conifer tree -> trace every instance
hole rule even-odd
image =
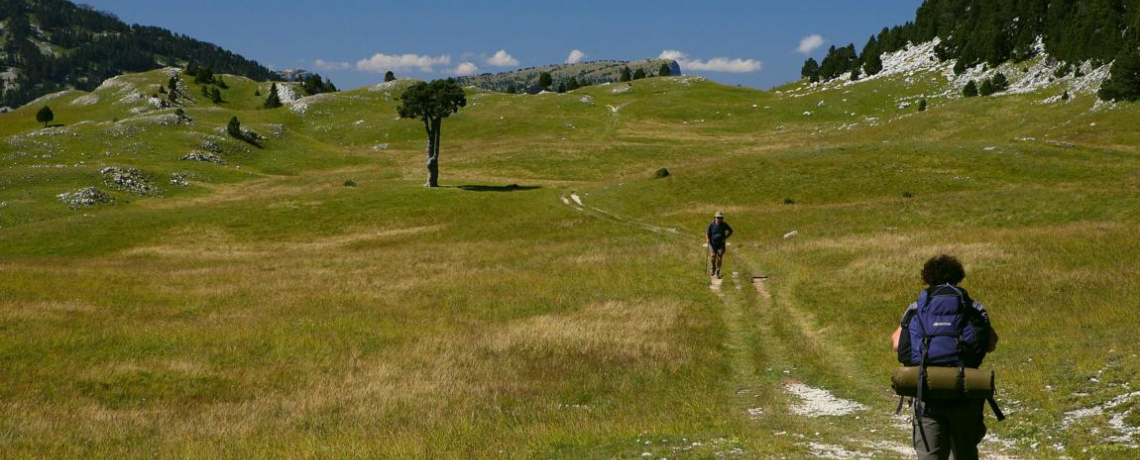
[[[221,75],[218,75],[215,79],[215,83],[219,88],[224,89],[228,89],[228,86]]]
[[[993,76],[992,81],[993,86],[995,92],[999,92],[1007,90],[1009,87],[1009,83],[1007,77],[1003,73],[999,72]]]
[[[170,77],[170,78],[167,85],[169,89],[169,91],[174,92],[176,92],[178,87],[178,82],[179,80],[176,74]]]
[[[853,69],[852,68],[851,73],[850,80],[853,81],[859,81],[861,77],[860,71],[858,67],[857,67]]]
[[[396,108],[401,119],[418,119],[422,121],[428,138],[427,149],[427,167],[429,175],[426,187],[438,187],[440,145],[442,120],[458,112],[460,108],[465,107],[467,103],[464,90],[452,79],[434,81],[430,83],[419,82],[410,87],[401,97],[401,105]]]
[[[647,73],[646,72],[643,68],[639,68],[633,73],[632,78],[634,80],[638,80],[643,79],[647,77]]]
[[[921,99],[919,103],[918,110],[920,112],[924,112],[926,111],[928,107],[928,103],[926,99]]]
[[[658,76],[663,76],[661,77],[670,76],[671,74],[671,68],[669,64],[665,63],[663,63],[659,69]]]
[[[208,67],[199,69],[195,77],[194,83],[199,84],[210,84],[214,83],[214,74],[212,69]]]
[[[579,82],[576,77],[571,77],[569,81],[566,85],[566,91],[573,91],[581,88],[581,84]]]
[[[801,76],[809,79],[813,83],[817,83],[819,80],[820,67],[817,61],[813,58],[809,58],[805,63],[801,70]]]
[[[619,79],[619,82],[628,82],[632,80],[632,71],[627,66],[622,69]]]
[[[864,65],[864,69],[868,75],[875,75],[879,73],[883,70],[883,63],[880,55],[874,54],[868,57],[865,55],[866,62]]]
[[[244,134],[242,131],[240,122],[236,116],[233,116],[228,123],[227,128],[227,133],[231,136],[241,140],[245,140]]]
[[[212,87],[210,90],[210,98],[213,103],[218,104],[224,102],[221,93],[220,89],[216,87]]]
[[[996,91],[992,79],[986,79],[982,84],[979,89],[979,94],[984,97],[993,95]]]
[[[963,90],[963,95],[968,98],[977,97],[979,94],[978,88],[976,83],[974,80],[970,80],[966,85]]]
[[[553,84],[553,78],[549,72],[542,72],[539,77],[538,84],[542,91],[548,91]]]
[[[282,103],[280,99],[278,90],[275,83],[271,85],[269,94],[264,104],[264,108],[269,109],[274,109],[282,106]]]
[[[564,93],[567,91],[567,87],[565,83],[559,83],[559,84],[557,88],[557,92],[560,94]]]
[[[1099,99],[1111,101],[1128,101],[1132,102],[1140,100],[1140,51],[1133,49],[1126,49],[1119,54],[1111,70],[1109,79],[1104,82],[1098,93]]]
[[[516,85],[512,83],[513,84],[508,85],[506,92],[508,94],[517,94],[517,89]]]
[[[396,78],[395,74],[391,71],[387,71],[385,74],[384,79],[385,82],[390,82],[396,80]]]

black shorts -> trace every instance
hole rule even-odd
[[[726,244],[715,245],[717,244],[710,244],[709,249],[710,253],[722,255],[726,252]]]

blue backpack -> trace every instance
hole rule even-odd
[[[973,301],[965,289],[949,284],[930,287],[922,292],[916,302],[916,308],[908,311],[901,324],[903,331],[899,341],[898,360],[906,366],[935,366],[976,368],[981,365],[989,345],[990,327],[983,313],[974,307]]]
[[[974,307],[974,303],[965,289],[949,284],[928,287],[920,294],[913,309],[909,309],[902,320],[897,359],[905,366],[919,366],[917,395],[914,399],[915,416],[914,423],[924,443],[928,443],[926,436],[918,417],[924,413],[924,394],[928,366],[957,367],[961,375],[965,368],[976,368],[981,365],[989,348],[991,331],[988,319],[982,311]],[[988,401],[999,421],[1005,418],[992,396]],[[901,398],[896,414],[901,412],[903,402]]]

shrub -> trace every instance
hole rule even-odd
[[[919,112],[923,112],[927,110],[928,106],[927,100],[923,99],[919,101],[918,110]]]
[[[349,179],[344,181],[343,185],[345,186],[343,187],[356,187],[357,183],[352,179]]]
[[[914,196],[914,194],[912,192],[908,191],[904,191],[902,195],[905,198],[913,198]]]
[[[977,97],[979,94],[978,88],[976,83],[974,80],[970,80],[964,88],[963,91],[963,95],[968,98],[973,97]]]
[[[999,72],[993,76],[992,81],[993,88],[995,92],[999,92],[1007,90],[1009,87],[1009,83],[1007,77],[1003,73]]]
[[[996,91],[995,87],[992,80],[986,79],[982,84],[979,90],[979,94],[984,97],[993,95]]]
[[[784,199],[783,204],[788,205],[794,205],[795,203],[795,201],[791,198],[790,197]]]
[[[666,168],[662,168],[657,170],[654,174],[654,178],[657,179],[661,179],[666,178],[671,176],[671,175],[670,171]]]

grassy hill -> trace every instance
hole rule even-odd
[[[987,363],[999,371],[1000,398],[1011,420],[993,423],[984,448],[995,458],[1125,459],[1136,456],[1139,359],[1129,343],[1136,332],[1135,300],[1140,290],[1140,163],[1135,104],[1107,105],[1076,89],[1067,102],[1055,98],[1070,84],[1060,81],[1023,93],[964,101],[938,69],[917,69],[854,84],[809,85],[799,81],[766,93],[688,77],[655,78],[535,97],[470,90],[468,107],[443,123],[442,190],[423,190],[422,125],[395,117],[403,81],[306,98],[274,111],[257,108],[267,85],[228,75],[223,104],[208,103],[190,83],[183,120],[144,97],[169,77],[165,70],[119,77],[91,93],[58,93],[0,118],[0,368],[0,458],[548,458],[907,458],[907,420],[896,418],[888,380],[894,365],[887,338],[920,286],[917,272],[925,258],[948,251],[967,262],[967,288],[990,309],[1003,342]],[[718,208],[736,228],[723,286],[708,289],[700,231]],[[162,191],[142,197],[110,186],[100,169],[136,168]],[[71,210],[56,195],[94,186],[116,202]],[[225,137],[225,123],[233,116],[266,138],[258,148]],[[44,103],[55,109],[57,125],[43,130],[33,116]],[[214,153],[225,165],[180,160],[193,151]],[[174,173],[187,173],[189,187],[170,185]],[[928,99],[925,113],[903,102]]]

